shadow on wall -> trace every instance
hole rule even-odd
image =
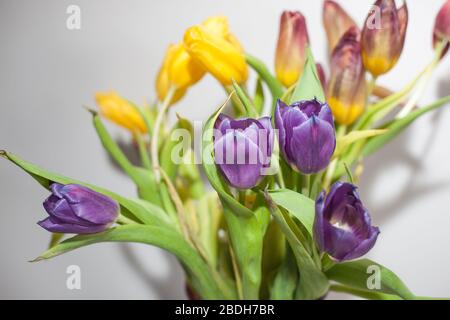
[[[376,201],[370,197],[366,201],[367,206],[380,224],[384,223],[393,215],[406,205],[410,205],[411,203],[432,193],[437,189],[450,188],[450,179],[425,184],[424,181],[417,178],[424,174],[423,161],[429,152],[433,148],[436,136],[439,131],[439,127],[443,124],[443,114],[448,110],[444,110],[447,106],[433,112],[429,125],[433,127],[420,154],[420,158],[412,155],[408,148],[408,133],[403,133],[382,149],[374,156],[368,158],[365,163],[365,167],[361,182],[361,189],[364,189],[366,193],[370,195],[376,185],[376,180],[382,170],[399,165],[406,167],[409,171],[409,176],[404,187],[395,195],[392,200],[386,202]],[[446,79],[442,79],[439,83],[437,92],[439,97],[450,95],[450,78]],[[383,162],[378,160],[383,158]]]
[[[173,256],[168,253],[163,251],[162,258],[167,260],[168,269],[165,277],[156,276],[144,268],[144,263],[142,263],[141,255],[133,251],[131,245],[126,243],[119,247],[122,254],[132,270],[132,272],[138,276],[148,286],[149,290],[155,291],[158,294],[156,299],[165,300],[170,300],[174,299],[177,300],[186,299],[186,295],[184,289],[184,285],[185,280],[184,275],[178,261]]]

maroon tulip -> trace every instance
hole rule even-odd
[[[337,123],[347,125],[354,123],[365,109],[366,97],[366,89],[365,72],[361,57],[361,49],[359,39],[359,31],[355,26],[346,32],[334,50],[331,57],[331,72],[328,84],[328,102],[331,108]]]
[[[435,50],[439,43],[443,41],[447,41],[446,45],[443,52],[443,56],[447,52],[449,48],[450,36],[450,0],[447,0],[438,13],[435,20],[435,24],[433,32],[433,46]]]
[[[302,73],[305,62],[305,49],[309,42],[306,22],[304,16],[299,12],[284,11],[281,16],[279,35],[276,52],[275,63],[275,68],[276,76],[284,86],[289,87],[296,83]]]
[[[403,49],[408,19],[408,12],[406,2],[397,10],[395,0],[377,0],[373,7],[373,9],[366,19],[362,33],[361,41],[363,62],[366,70],[370,72],[375,77],[386,73],[392,69],[396,64],[400,56]]]

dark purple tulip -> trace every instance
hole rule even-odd
[[[53,183],[50,187],[52,194],[44,201],[43,205],[49,216],[49,217],[37,223],[42,227],[50,232],[84,234],[97,233],[105,230],[111,226],[117,219],[119,212],[119,206],[117,202],[110,198],[91,189],[75,184],[70,184],[64,185],[57,183]]]
[[[245,118],[241,119],[233,119],[221,113],[215,123],[214,140],[215,162],[221,173],[227,182],[232,186],[239,189],[245,189],[252,188],[260,182],[264,176],[266,169],[270,167],[270,162],[273,146],[274,134],[270,117],[265,117],[258,119]]]
[[[369,213],[362,203],[357,191],[357,187],[349,183],[336,182],[326,197],[324,190],[319,196],[316,201],[316,211],[314,225],[314,238],[317,245],[322,252],[327,252],[330,256],[339,261],[355,259],[367,253],[374,245],[380,232],[378,227],[372,227]]]
[[[275,125],[279,132],[279,139],[280,147],[285,159],[291,166],[295,170],[307,174],[315,173],[320,171],[328,165],[335,149],[336,144],[336,140],[333,117],[328,104],[319,102],[316,98],[313,100],[296,102],[289,106],[280,100],[278,100],[275,112]]]

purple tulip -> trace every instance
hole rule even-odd
[[[70,184],[64,185],[57,183],[53,183],[50,187],[52,194],[44,201],[43,205],[49,216],[49,217],[37,223],[42,227],[50,232],[84,234],[97,233],[105,230],[111,226],[117,219],[119,212],[119,206],[117,202],[110,198],[86,187],[75,184]]]
[[[349,183],[336,182],[332,187],[327,197],[323,191],[316,200],[316,211],[314,225],[314,239],[319,248],[323,252],[327,252],[330,256],[339,261],[355,259],[367,253],[374,245],[380,232],[378,227],[372,227],[369,213],[362,203],[357,192],[357,187]]]
[[[270,166],[270,162],[273,146],[274,134],[270,117],[265,117],[258,119],[245,118],[241,119],[233,119],[221,113],[215,123],[214,138],[214,142],[215,162],[221,173],[227,182],[232,186],[239,189],[245,189],[252,188],[261,182],[267,170]]]
[[[280,100],[278,100],[275,112],[275,123],[276,127],[279,131],[279,139],[280,147],[285,159],[291,166],[294,170],[299,171],[305,174],[317,173],[326,167],[329,163],[335,149],[336,144],[336,140],[333,117],[328,104],[319,102],[316,98],[312,100],[296,102],[289,106]]]

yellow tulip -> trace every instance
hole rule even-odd
[[[144,133],[148,130],[145,123],[138,111],[136,111],[132,104],[125,99],[120,96],[115,92],[111,91],[112,92],[100,93],[96,93],[95,97],[97,105],[99,106],[102,115],[106,118],[120,126],[121,126],[133,132],[137,132]]]
[[[183,43],[172,45],[170,45],[166,53],[164,61],[159,71],[156,83],[156,87],[158,98],[162,101],[166,96],[171,86],[176,90],[170,103],[174,103],[180,99],[185,93],[188,88],[200,80],[203,76],[205,72],[204,68],[199,63],[193,59],[191,57],[185,49]]]
[[[184,37],[184,44],[191,57],[197,61],[220,82],[224,85],[228,85],[232,84],[232,80],[241,83],[246,81],[248,77],[248,70],[243,51],[241,46],[236,38],[229,31],[226,17],[213,17],[208,19],[200,25],[193,26],[186,31]]]
[[[330,0],[325,0],[323,7],[323,22],[327,37],[328,43],[328,47],[330,54],[336,46],[341,38],[349,28],[358,26],[354,21],[340,5],[334,1]]]
[[[300,12],[284,11],[281,16],[280,21],[280,26],[276,52],[275,57],[275,72],[278,79],[285,87],[289,87],[296,83],[302,73],[305,62],[305,49],[309,42],[305,17]]]
[[[371,73],[373,77],[377,77],[390,71],[396,64],[402,52],[405,38],[408,21],[408,11],[406,2],[398,9],[394,0],[377,0],[374,6],[380,11],[371,12],[366,19],[362,33],[361,38],[362,56],[365,69]]]
[[[331,58],[331,72],[330,79],[328,83],[328,103],[332,110],[334,116],[337,123],[345,125],[351,124],[364,112],[366,101],[366,87],[365,72],[362,61],[361,54],[361,48],[359,40],[360,35],[359,30],[355,27],[351,27],[343,36],[333,51]]]

